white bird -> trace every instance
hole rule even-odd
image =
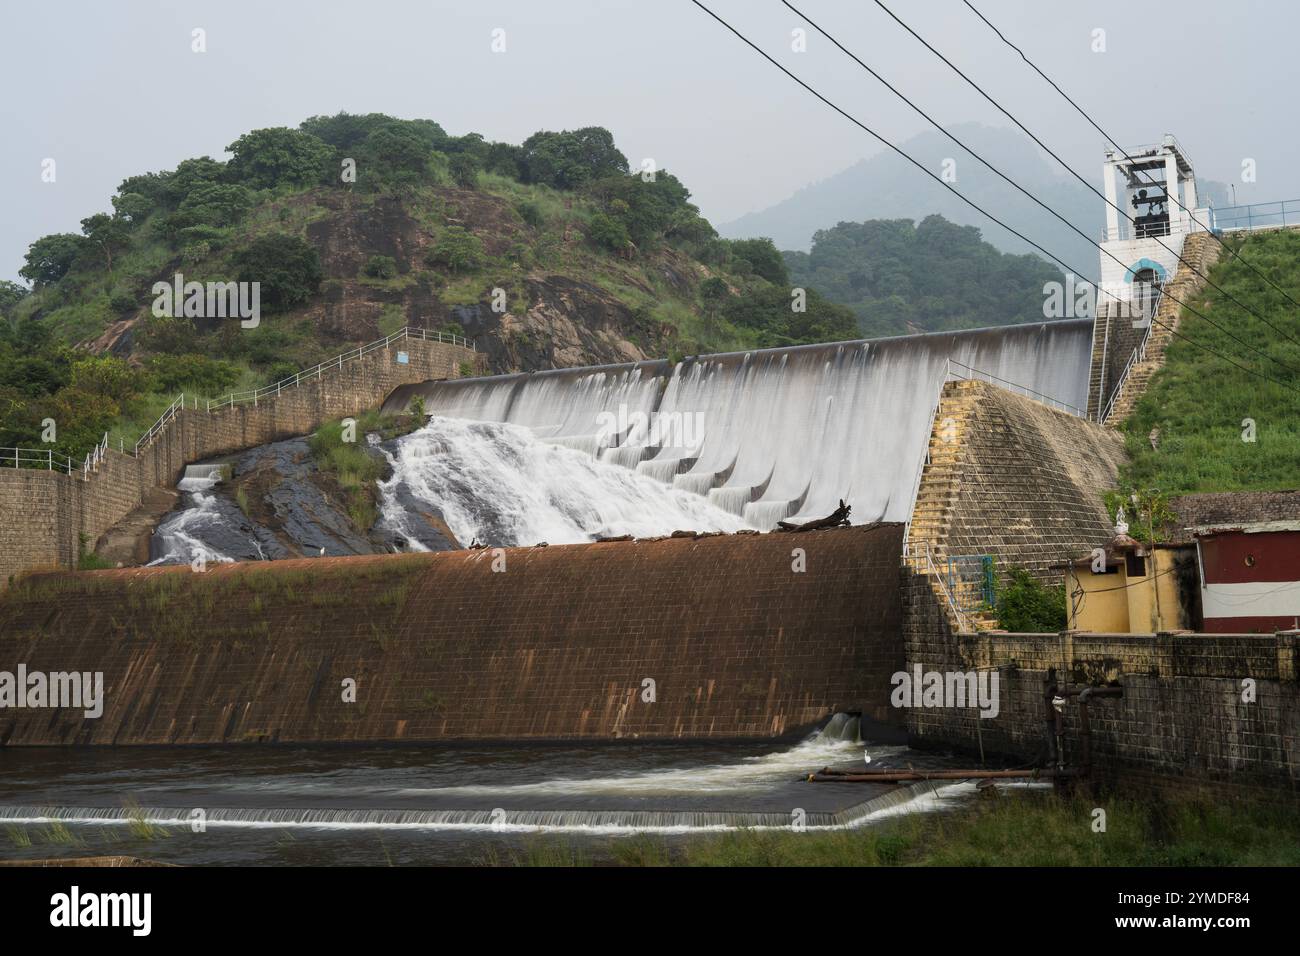
[[[870,754],[864,752],[864,763],[869,765],[872,759]]]
[[[321,547],[319,553],[320,556],[324,556],[326,551],[325,547]]]

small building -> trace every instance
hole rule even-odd
[[[1069,628],[1100,633],[1148,633],[1183,630],[1216,633],[1266,633],[1300,628],[1300,491],[1189,494],[1176,497],[1169,502],[1178,519],[1154,545],[1147,546],[1128,535],[1128,526],[1118,519],[1114,538],[1102,546],[1059,567],[1064,573]]]
[[[1212,633],[1269,633],[1289,629],[1300,629],[1300,522],[1273,521],[1244,523],[1224,527],[1206,526],[1189,529],[1195,539],[1198,553],[1203,621],[1202,630]]]
[[[1120,523],[1112,539],[1089,554],[1057,567],[1064,570],[1067,611],[1067,625],[1070,629],[1101,633],[1145,633],[1196,629],[1199,603],[1195,550],[1192,546],[1158,544],[1148,547],[1128,535],[1126,526]]]

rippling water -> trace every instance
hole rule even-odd
[[[805,783],[803,776],[824,766],[858,767],[869,751],[873,766],[935,766],[936,760],[896,746],[865,745],[854,739],[854,727],[838,725],[800,744],[687,744],[379,749],[307,748],[0,750],[0,858],[125,854],[178,863],[432,864],[481,862],[489,852],[516,849],[548,833],[580,845],[597,860],[609,854],[610,841],[641,833],[656,833],[671,842],[742,826],[787,827],[800,812],[810,828],[863,826],[892,813],[934,808],[970,789],[965,784],[920,796],[890,786]],[[194,819],[205,821],[205,832],[193,832]]]

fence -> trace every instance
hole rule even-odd
[[[340,355],[335,358],[273,384],[256,390],[231,394],[222,399],[206,402],[208,412],[246,402],[256,403],[260,397],[281,394],[283,390],[320,377],[328,369],[341,368],[344,364],[407,339],[448,343],[476,351],[474,343],[456,334],[405,327],[391,335]],[[68,456],[45,449],[0,448],[0,467],[29,468],[60,470],[71,477],[74,470],[74,460]],[[182,392],[135,443],[132,455],[138,458],[142,450],[154,441],[185,407],[186,397]],[[83,480],[97,470],[108,449],[108,432],[84,458],[81,468]]]
[[[1213,224],[1215,232],[1225,232],[1248,231],[1256,229],[1293,227],[1300,226],[1300,200],[1286,200],[1229,207],[1213,210]]]
[[[207,402],[207,411],[211,411],[236,404],[250,402],[256,405],[260,397],[280,394],[284,388],[297,386],[302,382],[317,378],[328,368],[341,368],[344,363],[356,360],[374,351],[390,347],[393,343],[409,338],[450,343],[476,351],[475,345],[468,340],[455,334],[406,327],[385,338],[340,355],[335,358],[275,383],[258,389],[231,394],[223,398]]]

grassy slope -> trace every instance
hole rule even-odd
[[[1180,332],[1246,366],[1287,384],[1273,384],[1231,366],[1224,360],[1178,338],[1170,344],[1165,366],[1154,378],[1125,428],[1131,464],[1120,477],[1123,487],[1157,488],[1167,494],[1206,491],[1290,489],[1300,487],[1300,343],[1288,341],[1217,291],[1209,288],[1193,305],[1222,326],[1265,352],[1273,362],[1247,349],[1201,319],[1184,311]],[[1300,340],[1300,310],[1227,252],[1209,275],[1215,283],[1295,338]],[[1300,301],[1300,231],[1287,231],[1229,240],[1241,256]],[[1243,420],[1249,418],[1256,423],[1256,442],[1243,442]],[[1153,451],[1147,438],[1154,426],[1160,429],[1158,448]],[[1297,370],[1290,374],[1278,362]]]

